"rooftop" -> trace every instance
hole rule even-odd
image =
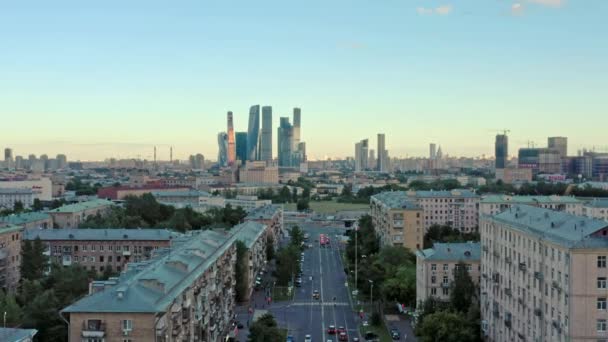
[[[418,257],[427,260],[432,260],[445,261],[449,260],[454,261],[466,261],[470,260],[475,261],[479,261],[481,257],[481,246],[479,242],[468,242],[464,243],[435,243],[432,248],[417,251],[416,253]]]
[[[251,210],[245,219],[248,220],[255,220],[257,219],[268,220],[273,218],[275,214],[281,210],[281,206],[277,205],[269,204],[271,205],[267,205]]]
[[[584,248],[594,245],[608,247],[608,238],[604,237],[600,237],[599,232],[608,228],[608,222],[598,220],[537,207],[522,205],[516,205],[505,211],[493,216],[484,216],[484,218],[500,223],[508,224],[514,229],[537,238],[550,241],[568,248]]]
[[[520,196],[498,195],[490,195],[485,197],[480,201],[483,203],[502,203],[509,202],[521,204],[546,204],[553,203],[576,204],[581,203],[581,201],[571,196],[558,196],[554,195],[550,196]]]
[[[585,205],[589,207],[600,208],[608,208],[608,198],[596,198],[592,200],[585,203]]]
[[[380,202],[387,207],[391,209],[421,209],[416,203],[412,202],[405,191],[387,191],[389,192],[384,192],[371,196],[372,200],[376,200]]]
[[[22,229],[22,227],[10,224],[2,226],[2,224],[0,224],[0,234],[12,233],[13,232],[18,231]]]
[[[37,333],[37,329],[27,329],[5,328],[0,328],[0,340],[4,342],[20,342],[26,339],[33,338]]]
[[[245,244],[247,248],[251,248],[258,239],[266,230],[267,226],[253,221],[248,221],[234,227],[231,231],[234,231],[234,235],[236,239],[241,241]]]
[[[66,205],[60,207],[56,209],[50,210],[49,213],[72,213],[100,207],[113,205],[113,202],[107,200],[101,199],[96,199],[94,200]]]
[[[195,190],[189,190],[185,191],[154,191],[150,193],[155,197],[212,197],[210,196],[212,195],[207,192]]]
[[[161,241],[170,240],[181,234],[164,229],[47,229],[31,228],[24,230],[23,237],[24,240],[34,240],[38,238],[45,241],[54,240],[96,241],[134,240],[139,241]]]
[[[35,192],[30,188],[0,188],[0,195],[19,194],[32,194]]]
[[[478,195],[472,191],[464,189],[454,189],[449,191],[445,190],[435,191],[436,190],[422,191],[408,191],[407,195],[411,197],[430,198],[428,197],[435,198],[456,197],[473,198],[479,198],[479,195]]]
[[[50,215],[46,213],[42,212],[31,212],[25,213],[16,214],[0,217],[0,222],[7,223],[15,225],[20,225],[24,224],[43,220],[50,219]]]

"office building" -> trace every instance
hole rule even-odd
[[[608,179],[608,153],[592,152],[585,151],[581,155],[574,157],[567,157],[565,164],[567,173],[575,176],[579,175],[584,178],[604,182]]]
[[[250,107],[249,117],[249,121],[247,137],[247,160],[252,161],[259,160],[259,151],[260,129],[260,105],[255,105]]]
[[[369,151],[368,164],[367,168],[368,168],[372,169],[377,167],[378,160],[376,158],[375,151],[374,149],[370,149]]]
[[[218,135],[218,164],[220,167],[224,167],[228,166],[228,135],[224,132],[220,132]]]
[[[583,212],[583,206],[584,202],[573,197],[569,196],[558,196],[554,195],[550,196],[521,196],[499,195],[490,195],[481,199],[479,206],[479,215],[495,215],[509,209],[515,205],[528,205],[536,207],[565,212],[574,215],[581,215]]]
[[[294,132],[293,127],[290,123],[288,117],[280,117],[280,125],[278,129],[278,161],[280,167],[292,167],[292,159],[294,150],[293,141],[293,134]]]
[[[261,141],[261,147],[260,160],[270,162],[273,160],[273,156],[272,147],[273,147],[272,140],[272,106],[263,106],[262,109],[262,118]]]
[[[505,134],[497,134],[495,142],[495,169],[503,169],[507,168],[508,164],[508,136]]]
[[[17,289],[20,281],[21,251],[22,237],[23,228],[19,226],[0,224],[0,289],[9,292],[14,293]]]
[[[430,143],[429,148],[429,159],[434,160],[435,160],[437,156],[436,147],[437,147],[435,143]]]
[[[8,209],[12,210],[17,202],[21,203],[24,208],[29,208],[33,203],[35,197],[35,193],[32,189],[24,188],[0,188],[0,209]]]
[[[409,199],[423,208],[425,229],[427,229],[434,225],[448,225],[455,229],[465,233],[476,232],[478,227],[479,206],[480,196],[469,190],[459,189],[455,189],[450,191],[408,191],[404,193]]]
[[[434,298],[438,300],[446,302],[450,300],[450,292],[454,278],[454,273],[462,263],[467,270],[474,284],[478,285],[480,280],[481,268],[481,248],[480,243],[467,242],[465,243],[434,243],[432,248],[415,251],[416,257],[416,304],[417,310],[422,310],[421,305],[429,298]]]
[[[548,148],[557,150],[562,158],[566,158],[568,156],[567,151],[567,137],[549,137],[548,140]]]
[[[241,161],[243,163],[248,160],[247,155],[247,132],[237,132],[236,135],[236,149],[237,159]]]
[[[400,191],[393,192],[385,192],[372,196],[370,201],[372,221],[382,246],[400,246],[408,248],[412,251],[422,248],[425,230],[424,225],[424,213],[422,208],[413,201],[407,198],[404,192]]]
[[[268,164],[262,161],[251,161],[242,166],[239,169],[239,181],[242,183],[254,183],[273,184],[277,184],[279,180],[279,174],[277,166]]]
[[[355,172],[360,172],[366,170],[368,166],[369,144],[368,139],[364,139],[359,142],[355,144]]]
[[[5,167],[8,169],[12,169],[13,167],[13,152],[11,148],[5,148],[4,153],[4,157]]]
[[[385,134],[378,134],[377,137],[377,156],[378,154],[376,170],[380,172],[387,172],[388,170],[386,163],[387,163],[387,152],[385,146]]]
[[[607,292],[608,222],[583,217],[525,205],[519,205],[494,216],[483,216],[480,225],[482,251],[481,307],[482,330],[486,340],[499,342],[526,341],[576,342],[605,340],[608,332],[606,304]]]
[[[61,206],[61,207],[48,211],[48,213],[52,218],[54,228],[78,228],[81,222],[85,221],[89,216],[102,215],[110,211],[114,203],[110,201],[101,199],[94,200]]]
[[[301,140],[301,109],[297,107],[293,109],[293,146],[297,147]]]
[[[133,262],[138,262],[150,259],[154,251],[160,248],[169,248],[173,239],[181,235],[164,229],[120,229],[116,228],[108,229],[47,229],[31,228],[23,230],[23,241],[41,240],[45,247],[50,262],[65,266],[78,264],[91,271],[102,273],[107,270],[114,272],[121,272],[126,269],[126,264]]]
[[[518,158],[519,168],[527,168],[531,169],[534,175],[543,173],[554,174],[558,174],[562,172],[562,163],[560,154],[558,150],[547,148],[521,148],[519,151]]]
[[[233,119],[233,114],[230,110],[227,114],[227,161],[228,165],[234,165],[236,161],[236,152],[235,135]]]

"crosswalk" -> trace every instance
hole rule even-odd
[[[290,306],[321,306],[319,305],[328,306],[349,306],[349,303],[345,302],[295,302],[290,304],[292,305]]]

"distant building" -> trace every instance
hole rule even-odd
[[[247,155],[247,132],[237,132],[236,135],[236,147],[237,159],[241,161],[243,164],[248,160]]]
[[[368,139],[363,139],[355,145],[355,172],[361,172],[365,170],[368,166],[368,157],[369,143]]]
[[[378,154],[376,170],[380,172],[384,172],[388,171],[387,164],[388,160],[387,152],[385,146],[385,134],[380,134],[380,132],[377,136],[377,152]]]
[[[478,225],[479,206],[480,196],[469,190],[459,189],[455,189],[450,191],[414,191],[400,192],[407,196],[407,198],[413,201],[423,208],[425,229],[429,228],[433,225],[448,225],[455,229],[465,233],[473,232],[477,231]]]
[[[257,162],[247,162],[244,166],[239,169],[239,181],[242,183],[261,183],[274,184],[278,183],[279,179],[279,174],[277,166],[267,165],[266,162],[259,161]]]
[[[114,204],[111,201],[100,199],[66,205],[59,207],[59,208],[48,211],[48,213],[52,218],[54,228],[78,228],[81,222],[85,221],[88,217],[97,215],[98,214],[103,214],[109,211]]]
[[[200,154],[192,155],[190,157],[190,165],[192,169],[197,170],[203,170],[204,168],[204,157],[203,155],[199,153]]]
[[[5,148],[4,153],[4,157],[5,167],[8,169],[12,169],[14,168],[13,161],[13,152],[11,148]]]
[[[557,174],[562,172],[562,167],[561,156],[558,150],[546,148],[522,148],[519,150],[518,161],[518,168],[526,168],[531,169],[534,175],[541,173]]]
[[[467,242],[465,243],[435,243],[432,248],[416,251],[416,305],[418,310],[421,310],[421,305],[429,298],[434,298],[441,301],[450,301],[450,290],[452,287],[454,279],[454,273],[459,266],[458,263],[464,263],[471,278],[476,285],[479,285],[481,270],[481,248],[480,243]]]
[[[596,220],[541,208],[523,205],[519,205],[493,216],[482,216],[480,224],[482,251],[481,261],[482,267],[481,293],[480,300],[483,335],[487,341],[508,342],[521,340],[538,341],[600,341],[606,339],[606,304],[608,241],[608,222]]]
[[[508,136],[505,134],[497,134],[495,142],[495,169],[504,169],[508,167]]]
[[[19,226],[24,229],[33,228],[40,228],[44,229],[53,228],[52,217],[48,213],[40,212],[30,212],[24,213],[14,214],[2,217],[0,217],[0,225],[4,223],[10,225]]]
[[[234,165],[236,161],[236,150],[235,135],[233,119],[233,114],[230,110],[227,114],[227,161],[228,165]]]
[[[0,328],[0,341],[7,342],[34,342],[34,337],[38,331],[35,329],[28,329],[6,328]]]
[[[372,196],[370,200],[371,210],[371,215],[376,232],[380,238],[381,245],[386,246],[401,246],[406,247],[413,251],[422,248],[425,230],[424,225],[424,213],[422,208],[413,201],[407,198],[404,192],[397,191],[395,192],[385,192]]]
[[[0,209],[3,208],[13,210],[15,203],[20,202],[25,208],[29,208],[33,203],[35,195],[32,189],[24,188],[0,188]]]
[[[17,289],[20,281],[21,253],[22,236],[23,228],[19,226],[11,225],[6,225],[0,224],[0,289],[9,292],[14,293]]]
[[[67,158],[65,154],[58,154],[56,157],[58,169],[67,169],[68,167],[68,163]]]
[[[52,201],[52,182],[50,178],[44,177],[38,178],[21,178],[4,180],[0,180],[0,189],[31,189],[34,193],[34,197],[42,201]]]
[[[292,167],[292,155],[294,151],[293,141],[293,127],[290,123],[288,117],[280,117],[280,125],[278,129],[278,161],[280,167]]]
[[[125,265],[130,262],[139,262],[149,259],[156,249],[170,247],[173,239],[180,235],[164,229],[120,229],[116,228],[108,229],[45,229],[31,228],[23,231],[23,239],[32,241],[38,238],[46,245],[46,253],[50,258],[50,262],[55,262],[64,266],[79,264],[88,270],[99,272],[109,271],[118,272],[125,270]]]
[[[192,181],[192,185],[169,185],[172,184],[183,184],[182,182],[175,180],[167,180],[166,185],[162,184],[148,184],[140,186],[115,186],[99,188],[97,194],[98,198],[110,200],[123,200],[128,196],[141,196],[146,193],[159,192],[189,191],[192,186],[196,183],[196,179],[183,181],[188,183]]]
[[[577,157],[567,157],[565,164],[567,173],[576,176],[580,175],[582,177],[589,180],[604,182],[608,181],[608,153],[590,152],[585,152]]]
[[[430,143],[429,146],[429,159],[433,160],[437,158],[437,145],[434,143]]]
[[[151,192],[158,202],[165,204],[178,203],[188,205],[199,205],[201,197],[209,197],[212,195],[206,192],[195,190],[188,190],[186,191],[157,191]]]
[[[272,106],[263,106],[262,109],[262,122],[261,137],[260,141],[261,145],[260,152],[260,160],[270,162],[273,160],[273,155],[272,148],[273,150],[272,129]]]
[[[515,205],[528,205],[552,210],[556,211],[560,211],[575,215],[581,215],[583,210],[583,202],[574,197],[566,196],[558,196],[554,195],[550,196],[520,196],[498,195],[485,196],[480,202],[479,211],[480,216],[487,215],[495,215],[507,210]]]
[[[221,168],[222,167],[228,166],[228,136],[225,132],[221,132],[219,133],[218,134],[218,164]]]
[[[567,149],[568,144],[567,141],[567,137],[549,137],[548,140],[548,148],[557,150],[562,158],[566,158],[568,156]]]
[[[528,168],[506,168],[502,169],[496,169],[496,180],[500,180],[506,184],[520,183],[531,182],[532,180],[532,169]]]
[[[249,117],[249,121],[247,137],[247,160],[252,161],[259,160],[260,121],[260,105],[255,105],[250,107]]]
[[[608,221],[608,198],[596,198],[585,203],[584,204],[582,210],[582,216]]]
[[[297,148],[301,141],[301,109],[296,107],[297,108],[293,108],[293,146]]]

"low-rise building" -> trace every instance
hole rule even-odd
[[[274,165],[269,165],[264,161],[249,161],[244,166],[239,169],[239,183],[252,183],[275,184],[279,184],[279,171],[278,166]]]
[[[478,215],[480,196],[469,190],[457,189],[449,191],[407,191],[406,196],[411,200],[424,209],[424,216],[425,230],[434,225],[448,225],[457,230],[467,233],[477,231],[478,225]]]
[[[608,336],[607,290],[608,286],[608,222],[531,206],[517,205],[494,216],[482,216],[480,229],[482,250],[482,273],[480,302],[481,306],[482,327],[486,340],[500,342],[525,340],[530,341],[554,342],[569,341],[576,342],[605,340]]]
[[[168,192],[172,193],[176,191],[189,191],[191,188],[180,186],[175,186],[171,187],[160,184],[147,184],[140,186],[135,187],[123,186],[118,186],[106,187],[98,189],[97,196],[102,199],[115,200],[124,200],[128,196],[141,196],[146,193],[153,193]]]
[[[571,196],[558,196],[554,195],[550,196],[520,196],[498,195],[492,195],[488,196],[485,196],[480,202],[479,212],[480,216],[487,215],[494,215],[509,209],[511,206],[519,204],[524,205],[528,205],[558,211],[563,211],[575,215],[581,215],[583,208],[583,202]]]
[[[33,203],[35,196],[33,190],[25,188],[0,188],[0,208],[13,209],[15,205],[15,203],[20,202],[25,208],[29,208]]]
[[[273,204],[271,200],[264,200],[260,199],[256,196],[237,195],[236,198],[230,199],[225,199],[225,205],[230,204],[233,208],[240,207],[244,209],[245,211],[249,212],[261,207]]]
[[[608,221],[608,198],[597,198],[586,202],[585,203],[582,208],[582,215],[587,217],[594,218],[606,221]]]
[[[69,322],[69,341],[95,340],[99,341],[152,341],[161,342],[184,341],[223,341],[229,334],[231,320],[234,316],[235,278],[234,266],[236,261],[235,234],[231,235],[208,230],[176,241],[176,245],[170,250],[160,251],[155,259],[145,262],[133,264],[117,280],[105,282],[97,286],[92,286],[95,292],[65,308],[61,313]]]
[[[31,189],[34,193],[34,198],[38,199],[42,201],[52,201],[52,183],[51,178],[41,177],[39,178],[18,178],[4,179],[0,180],[0,189]]]
[[[53,222],[53,226],[57,228],[78,228],[80,223],[86,220],[90,216],[94,216],[98,214],[102,214],[109,211],[114,204],[110,201],[100,199],[66,205],[60,207],[47,212],[51,215]]]
[[[381,245],[386,246],[401,246],[406,247],[413,251],[422,248],[425,229],[423,209],[413,201],[409,199],[404,191],[396,191],[394,192],[385,192],[372,196],[370,200],[371,210],[371,215],[376,232],[380,238]]]
[[[175,203],[195,205],[199,205],[201,197],[211,197],[211,194],[203,191],[194,190],[180,191],[155,191],[150,193],[156,198],[156,201],[167,204]]]
[[[28,329],[6,328],[0,328],[0,341],[7,342],[34,342],[34,337],[37,333],[37,330],[33,329]]]
[[[25,229],[30,228],[41,228],[45,229],[49,228],[53,228],[52,217],[48,213],[42,212],[30,212],[24,213],[14,214],[2,217],[0,217],[0,225],[1,223],[12,225],[19,226]]]
[[[416,251],[416,301],[418,309],[426,299],[431,297],[444,301],[448,301],[450,297],[450,291],[454,278],[454,271],[458,268],[460,263],[464,263],[471,278],[476,285],[479,285],[481,267],[480,262],[481,248],[480,243],[469,242],[465,243],[435,243],[432,248]]]
[[[532,182],[532,169],[528,168],[506,168],[504,169],[496,169],[495,174],[496,180],[500,180],[506,184],[510,184],[524,182]]]
[[[22,228],[18,226],[10,225],[4,225],[0,224],[0,289],[10,292],[14,292],[17,290],[20,279],[21,252]]]
[[[120,272],[124,270],[127,263],[144,261],[150,258],[156,249],[171,247],[173,239],[180,235],[164,229],[45,229],[31,228],[23,231],[23,239],[32,241],[38,238],[44,243],[51,262],[55,262],[64,266],[68,266],[72,264],[79,264],[92,271],[103,272],[107,270]]]

